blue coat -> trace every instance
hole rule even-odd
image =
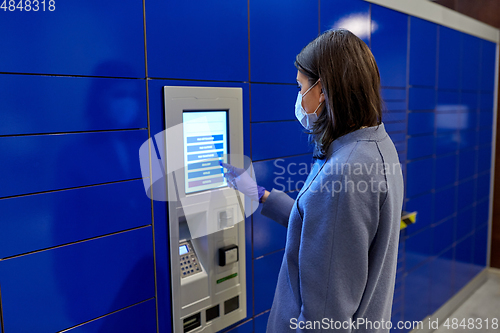
[[[262,207],[262,214],[287,227],[287,241],[267,328],[267,333],[294,332],[388,332],[394,290],[404,185],[397,152],[383,124],[356,130],[337,139],[330,145],[325,159],[316,161],[295,201],[284,192],[273,189]]]

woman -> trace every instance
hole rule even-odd
[[[263,204],[262,214],[287,227],[287,241],[267,329],[268,333],[291,332],[320,332],[334,330],[338,332],[388,332],[395,281],[400,221],[403,199],[403,180],[396,150],[382,123],[382,112],[380,92],[380,77],[374,57],[365,43],[346,29],[325,32],[310,43],[296,56],[297,80],[300,90],[297,98],[295,114],[303,126],[308,130],[315,145],[315,163],[296,200],[277,190],[268,191],[256,186],[258,196]]]

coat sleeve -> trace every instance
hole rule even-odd
[[[262,209],[261,214],[277,222],[286,227],[288,227],[288,222],[291,210],[295,201],[295,200],[283,192],[273,188],[263,205]]]
[[[331,324],[331,321],[346,322],[353,320],[362,298],[368,280],[369,250],[377,229],[379,214],[380,193],[368,190],[364,192],[356,188],[357,184],[366,182],[370,186],[369,180],[364,176],[348,175],[321,176],[321,184],[312,186],[308,189],[311,193],[298,198],[299,213],[302,217],[302,230],[299,254],[299,268],[300,292],[302,303],[298,322],[327,321]],[[336,332],[351,332],[351,327],[335,329]],[[320,330],[297,329],[298,332],[320,332]]]

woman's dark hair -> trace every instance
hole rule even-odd
[[[325,96],[325,105],[309,133],[316,144],[314,158],[324,158],[331,143],[336,139],[363,126],[371,126],[380,125],[382,121],[382,100],[380,96],[380,74],[374,58],[369,48],[362,40],[346,29],[328,30],[306,45],[296,57],[295,64],[296,68],[307,77],[310,85],[321,79],[322,89]]]

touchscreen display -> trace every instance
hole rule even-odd
[[[226,162],[226,155],[228,151],[227,138],[228,133],[227,126],[227,111],[183,111],[183,130],[184,136],[183,140],[184,150],[185,180],[185,194],[218,188],[223,186],[227,186],[227,182],[223,175],[223,170],[218,161]]]

